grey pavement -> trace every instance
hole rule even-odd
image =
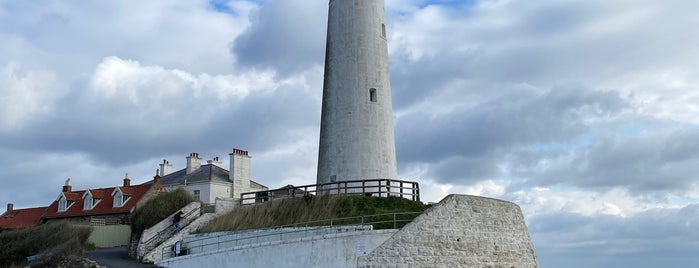
[[[157,267],[153,265],[143,264],[133,259],[128,256],[126,251],[126,247],[116,247],[112,248],[105,248],[99,249],[92,251],[86,251],[83,256],[85,257],[98,262],[101,265],[105,266],[109,268],[129,268],[134,267],[138,268],[153,267]]]

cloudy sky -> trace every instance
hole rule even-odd
[[[689,267],[699,262],[699,17],[699,2],[688,0],[561,1],[557,0],[386,0],[399,173],[403,179],[420,181],[424,201],[437,201],[449,193],[475,194],[514,201],[523,209],[542,267]],[[65,179],[70,177],[75,190],[119,185],[126,171],[136,184],[151,179],[161,159],[168,159],[177,169],[184,168],[186,154],[197,152],[206,159],[226,156],[233,147],[249,150],[253,158],[253,179],[271,187],[315,183],[327,13],[327,1],[312,0],[68,1],[0,0],[0,203],[22,208],[47,205],[56,198]]]

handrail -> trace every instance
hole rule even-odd
[[[160,231],[155,235],[145,242],[144,242],[146,250],[144,251],[149,252],[158,245],[173,236],[175,233],[174,223],[170,223],[167,227]],[[188,220],[192,214],[199,211],[197,209],[193,209],[183,216],[181,220],[181,229],[188,225],[192,222]],[[170,216],[166,217],[170,219]]]
[[[248,205],[263,202],[267,202],[279,197],[298,196],[309,196],[327,194],[366,195],[389,196],[396,196],[413,200],[414,201],[420,201],[419,186],[418,182],[390,179],[372,179],[368,180],[362,180],[342,181],[326,183],[305,185],[291,188],[283,188],[272,190],[240,193],[240,205]]]
[[[203,252],[204,247],[216,245],[216,250],[221,249],[221,244],[235,242],[237,247],[239,241],[255,239],[258,244],[261,237],[279,236],[279,240],[282,240],[282,236],[286,234],[299,233],[303,232],[308,233],[310,229],[314,231],[318,230],[331,229],[338,226],[372,226],[376,224],[388,223],[392,223],[393,229],[397,228],[399,223],[407,223],[412,221],[415,217],[408,219],[399,219],[398,215],[418,215],[423,212],[398,212],[396,213],[388,213],[337,218],[291,224],[277,226],[259,229],[254,229],[255,231],[270,230],[295,227],[304,229],[256,235],[240,238],[237,237],[233,239],[221,240],[221,237],[228,236],[227,234],[191,240],[187,242],[190,243],[211,239],[216,239],[218,242],[198,245],[194,248],[199,248]],[[388,220],[367,221],[368,218],[376,217],[391,216]],[[165,251],[173,247],[174,245],[162,248],[162,259],[170,258],[165,256],[169,251]],[[358,220],[354,223],[345,223],[349,220]],[[316,225],[321,223],[327,223],[330,225]],[[187,252],[192,248],[188,247],[186,248]],[[341,224],[336,224],[341,221]]]

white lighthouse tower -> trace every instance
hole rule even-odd
[[[366,179],[397,179],[392,104],[385,22],[384,0],[330,0],[328,22],[320,138],[317,183],[322,183]]]

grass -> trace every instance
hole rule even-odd
[[[54,267],[58,266],[60,262],[69,257],[81,256],[89,236],[92,230],[90,226],[79,226],[71,225],[66,222],[54,222],[32,227],[15,230],[3,230],[0,234],[0,267],[23,266],[26,262],[26,257],[34,255],[44,255],[36,261],[31,263],[31,267]]]
[[[208,224],[199,229],[198,233],[253,229],[332,219],[389,213],[406,212],[422,212],[428,207],[421,203],[397,197],[380,198],[357,195],[350,196],[342,195],[325,195],[316,197],[307,203],[302,197],[276,199],[270,202],[255,205],[240,207],[228,213],[213,220]],[[378,229],[393,228],[393,215],[387,215],[378,217],[365,218],[365,222],[391,221],[391,223],[384,223],[374,224],[374,228]],[[342,221],[334,221],[333,224],[354,224],[361,223],[361,218]],[[411,220],[419,214],[398,215],[397,219],[407,221]],[[325,225],[330,223],[320,222],[315,225]],[[402,227],[405,223],[396,227]]]
[[[132,214],[131,219],[131,224],[132,232],[139,233],[163,220],[170,215],[181,209],[189,203],[197,201],[198,200],[183,189],[179,188],[171,192],[161,193],[156,197],[150,200]]]

